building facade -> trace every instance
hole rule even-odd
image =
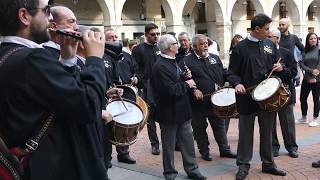
[[[264,13],[273,18],[272,28],[277,28],[280,17],[288,17],[291,21],[290,31],[303,39],[309,31],[318,33],[320,29],[319,19],[320,15],[320,0],[89,0],[56,0],[55,2],[70,7],[75,13],[78,19],[79,24],[109,28],[113,28],[123,38],[134,39],[140,37],[143,33],[145,24],[151,22],[156,23],[159,27],[162,33],[170,32],[174,32],[178,33],[184,31],[188,32],[192,35],[196,33],[203,33],[217,41],[220,46],[220,53],[223,57],[227,52],[230,45],[230,41],[234,34],[240,34],[245,37],[250,30],[250,21],[253,16],[259,13]]]

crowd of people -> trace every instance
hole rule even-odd
[[[280,124],[286,149],[290,157],[295,158],[299,157],[295,131],[295,123],[307,123],[312,127],[320,124],[319,114],[320,76],[318,38],[315,33],[309,33],[306,38],[305,48],[296,35],[289,33],[289,19],[280,19],[279,28],[270,30],[271,18],[264,14],[258,14],[251,19],[251,33],[246,37],[236,34],[230,44],[230,61],[228,69],[224,67],[219,57],[217,43],[203,34],[190,35],[186,32],[179,33],[177,38],[171,34],[161,35],[156,23],[145,24],[144,41],[119,40],[116,31],[108,29],[103,32],[99,29],[78,25],[76,16],[68,7],[53,4],[47,0],[2,0],[0,14],[0,42],[0,83],[4,85],[0,90],[0,132],[1,138],[9,148],[19,147],[28,151],[28,158],[24,164],[24,178],[32,180],[55,179],[86,179],[108,180],[108,168],[111,168],[112,145],[107,135],[111,128],[113,116],[105,108],[115,98],[127,98],[121,85],[131,85],[138,90],[137,94],[148,104],[150,114],[148,119],[147,130],[151,146],[150,151],[154,156],[162,154],[163,164],[163,175],[166,180],[174,180],[178,174],[174,162],[174,150],[181,151],[184,169],[189,178],[200,180],[207,178],[201,173],[196,159],[195,142],[203,160],[212,161],[209,139],[206,129],[209,123],[218,146],[220,157],[236,158],[236,163],[239,168],[235,176],[237,180],[245,179],[248,174],[253,151],[254,122],[257,116],[260,132],[260,155],[262,163],[262,172],[280,176],[286,176],[286,172],[278,168],[273,159],[278,156],[280,146],[277,136],[277,114]],[[211,94],[227,85],[234,87],[239,123],[239,140],[236,154],[230,148],[227,136],[230,117],[221,117],[212,110]],[[272,74],[289,93],[291,97],[285,106],[271,112],[261,107],[251,94],[252,87],[268,79]],[[296,100],[295,86],[301,81],[297,77],[299,66],[303,73],[300,97],[301,107],[301,118],[295,121],[293,110]],[[135,164],[136,160],[130,156],[129,144],[121,145],[115,144],[118,162]],[[29,140],[47,122],[48,116],[52,118],[52,123],[39,143]],[[308,106],[307,99],[311,90],[314,104],[313,118],[310,122],[307,117]],[[311,166],[320,168],[320,161],[314,161]],[[157,123],[160,128],[161,139],[157,134]],[[296,55],[297,48],[301,55]]]

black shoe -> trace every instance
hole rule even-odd
[[[283,171],[277,168],[273,168],[275,167],[271,168],[262,168],[262,172],[265,173],[266,173],[279,176],[286,176],[286,172]]]
[[[201,174],[199,173],[190,173],[189,175],[188,173],[188,178],[196,180],[206,180],[207,178]]]
[[[213,158],[212,157],[210,154],[211,153],[207,153],[205,154],[201,154],[201,158],[204,160],[208,161],[212,161]]]
[[[127,155],[118,156],[120,155],[117,156],[119,162],[121,162],[129,164],[135,164],[136,163],[136,159],[135,161],[129,154]]]
[[[318,161],[312,162],[312,167],[316,168],[320,168],[320,160]]]
[[[290,157],[294,158],[298,158],[299,155],[298,155],[297,151],[290,151],[289,154]]]
[[[152,146],[152,154],[155,155],[159,155],[160,153],[160,149],[158,147],[154,146]]]
[[[279,151],[277,150],[273,150],[273,157],[278,157],[279,155]]]
[[[226,151],[228,152],[220,153],[220,157],[232,158],[236,158],[238,156],[236,154],[231,151]]]
[[[245,179],[248,174],[248,170],[247,170],[240,168],[239,169],[236,175],[236,180],[241,180]]]

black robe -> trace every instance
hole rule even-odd
[[[117,63],[118,67],[119,74],[123,84],[131,84],[131,79],[134,75],[135,76],[138,78],[137,74],[138,72],[138,66],[134,58],[128,53],[124,51],[122,51],[123,56],[121,58]]]
[[[258,42],[251,41],[247,38],[238,43],[233,50],[230,59],[229,70],[232,75],[228,78],[234,87],[239,84],[243,84],[246,89],[258,85],[262,80],[266,79],[272,69],[273,65],[277,62],[276,51],[277,51],[275,46],[270,40],[266,39]],[[245,95],[236,94],[236,101],[237,111],[241,114],[251,114],[260,111],[260,109],[257,102],[253,100],[251,94],[252,88],[251,91],[247,91]]]
[[[208,95],[216,91],[218,86],[223,87],[225,82],[228,78],[229,74],[227,70],[223,68],[223,65],[220,59],[217,55],[211,54],[206,58],[200,58],[199,60],[194,51],[191,54],[187,56],[181,61],[179,65],[183,69],[185,65],[190,69],[192,75],[192,79],[194,80],[196,84],[198,89],[205,95],[206,95],[202,101],[197,100],[193,95],[191,101],[193,111],[203,111],[208,110],[212,108],[212,104],[210,100],[210,96]]]
[[[280,63],[281,63],[283,67],[283,71],[274,74],[276,75],[281,79],[283,84],[289,88],[291,95],[289,104],[294,104],[296,101],[296,94],[295,87],[293,81],[297,74],[297,63],[294,58],[294,56],[288,49],[280,47],[278,50],[279,54],[278,53],[278,58],[281,57],[282,59]]]
[[[10,148],[17,146],[23,147],[25,142],[41,124],[45,115],[51,112],[56,112],[56,117],[53,122],[53,127],[50,128],[47,135],[40,144],[38,148],[31,156],[26,169],[26,179],[38,180],[75,179],[85,180],[92,179],[97,179],[102,180],[107,178],[102,147],[103,123],[101,120],[101,112],[105,91],[105,75],[103,61],[98,57],[87,57],[85,68],[80,72],[80,79],[70,75],[70,73],[64,70],[56,58],[52,57],[48,51],[42,48],[33,49],[25,48],[11,55],[0,69],[0,82],[3,86],[0,90],[0,122],[1,132]],[[1,57],[10,49],[21,45],[9,43],[2,43],[0,50]]]
[[[189,87],[187,83],[181,79],[179,68],[174,59],[168,59],[163,57],[159,57],[153,68],[151,81],[154,92],[155,99],[157,104],[155,115],[157,121],[163,123],[176,123],[181,124],[191,119],[191,109],[189,101]]]

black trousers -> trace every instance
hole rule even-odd
[[[230,147],[228,144],[226,133],[225,120],[220,118],[213,114],[213,112],[193,112],[192,118],[192,122],[193,134],[198,146],[199,150],[200,153],[204,155],[205,154],[209,153],[209,144],[208,135],[206,131],[206,130],[208,126],[207,120],[207,118],[209,122],[213,132],[213,134],[217,143],[218,144],[220,153],[222,153],[230,151]]]
[[[305,80],[303,80],[301,87],[300,98],[302,115],[305,116],[307,115],[308,106],[307,99],[309,95],[310,91],[312,91],[313,100],[314,104],[313,116],[316,117],[320,116],[319,115],[320,101],[319,103],[320,87],[320,82],[319,82],[312,84],[309,83]]]
[[[157,146],[155,147],[159,148],[159,141],[156,130],[156,123],[154,119],[155,118],[150,117],[152,116],[150,113],[150,116],[148,120],[147,126],[148,134],[149,139],[152,146]]]
[[[110,142],[109,141],[106,135],[105,134],[104,143],[105,160],[107,163],[111,163],[112,157],[112,145],[114,145]],[[116,146],[116,150],[118,155],[117,155],[118,157],[129,155],[129,146]],[[107,131],[107,127],[108,125],[105,126],[105,131]]]
[[[252,158],[253,152],[253,142],[255,118],[258,116],[259,129],[260,135],[260,155],[263,167],[276,167],[274,162],[272,148],[272,131],[276,113],[271,113],[262,110],[256,114],[242,115],[240,113],[239,124],[239,137],[237,155],[237,165],[241,167],[241,166],[250,167],[250,162]]]
[[[278,112],[279,120],[283,137],[285,147],[288,152],[295,151],[299,150],[296,141],[295,121],[293,110],[293,104],[290,104],[285,108],[281,110]],[[276,119],[274,122],[272,142],[273,149],[274,151],[278,151],[280,147],[280,145],[277,136],[277,123]]]
[[[174,160],[174,151],[176,140],[178,140],[182,156],[184,169],[187,174],[200,174],[198,166],[195,155],[194,142],[192,134],[191,121],[188,121],[181,124],[173,123],[160,123],[161,133],[162,145],[163,167],[164,171],[163,174],[166,179],[175,179],[178,173],[179,172],[175,169]]]

